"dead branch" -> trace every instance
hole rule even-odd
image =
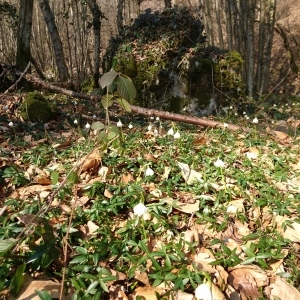
[[[133,112],[148,116],[157,116],[163,119],[192,124],[198,125],[206,127],[217,127],[224,128],[224,123],[207,119],[200,118],[184,115],[154,109],[150,109],[139,107],[140,106],[131,105],[131,110]],[[41,87],[47,89],[66,95],[76,98],[97,101],[101,101],[101,96],[91,96],[86,94],[80,93],[57,86],[44,81],[29,74],[27,74],[23,77],[32,83]],[[232,124],[226,124],[226,128],[229,130],[234,131],[240,130],[246,132],[250,132],[251,129],[245,127],[239,126]],[[18,71],[15,71],[18,76],[22,73]]]
[[[6,94],[10,92],[21,80],[25,75],[27,72],[31,64],[30,62],[29,62],[24,71],[24,72],[21,73],[20,76],[13,85],[8,88],[3,94]]]

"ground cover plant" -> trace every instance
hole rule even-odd
[[[300,209],[299,108],[296,98],[284,105],[272,104],[267,109],[268,114],[260,111],[250,116],[234,107],[229,107],[226,113],[218,117],[224,126],[217,128],[206,128],[160,120],[156,116],[146,118],[111,107],[109,123],[104,123],[108,118],[100,104],[87,101],[71,100],[54,94],[53,101],[59,101],[63,116],[58,120],[45,124],[20,122],[11,111],[18,98],[6,96],[1,105],[0,172],[1,202],[0,223],[0,279],[1,299],[23,299],[36,294],[42,299],[245,299],[299,299],[299,213]],[[251,132],[229,131],[227,124],[232,122],[251,128]],[[279,119],[288,114],[289,119]]]

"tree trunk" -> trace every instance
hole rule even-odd
[[[101,31],[101,18],[103,18],[103,15],[96,1],[97,0],[87,0],[87,3],[93,16],[93,20],[94,40],[94,55],[93,76],[93,88],[97,88],[99,87],[100,67],[100,55],[101,47],[100,49]]]
[[[32,24],[33,4],[33,0],[20,0],[19,17],[18,29],[17,36],[17,46],[16,65],[19,70],[24,70],[28,64],[31,60],[31,51],[30,47],[31,35]]]
[[[265,43],[263,59],[262,74],[261,80],[256,83],[259,85],[259,89],[257,89],[258,94],[261,95],[267,92],[269,84],[270,70],[271,55],[272,49],[274,31],[275,23],[276,1],[276,0],[266,0],[266,1],[268,5],[266,15],[266,29],[265,38],[264,45]]]
[[[68,78],[68,70],[65,62],[63,49],[62,44],[57,27],[55,23],[55,19],[52,11],[49,4],[49,0],[39,0],[39,5],[43,14],[51,39],[54,51],[55,59],[59,77],[60,82],[61,81],[66,81]]]
[[[224,49],[223,39],[223,35],[221,22],[220,13],[219,0],[215,0],[215,10],[217,23],[218,29],[218,31],[219,45],[221,49]]]

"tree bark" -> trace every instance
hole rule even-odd
[[[68,75],[68,70],[65,61],[63,48],[62,44],[57,27],[56,25],[54,16],[49,4],[49,0],[39,0],[39,5],[43,14],[51,39],[54,51],[55,59],[59,77],[59,80],[63,82],[67,80],[69,76]]]
[[[94,42],[94,55],[93,76],[93,88],[97,88],[99,87],[100,67],[100,53],[101,49],[100,45],[101,39],[101,18],[103,18],[104,17],[96,1],[97,0],[87,0],[87,3],[93,16],[93,20]]]
[[[19,70],[24,70],[30,61],[31,59],[31,51],[30,47],[31,35],[32,24],[33,4],[33,0],[20,0],[19,17],[18,29],[17,36],[17,46],[16,65]],[[30,73],[30,68],[29,71]]]

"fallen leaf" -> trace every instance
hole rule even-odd
[[[138,296],[142,297],[143,300],[157,300],[156,292],[157,293],[160,295],[164,293],[165,291],[165,290],[161,288],[158,288],[147,286],[143,287],[140,287],[136,288],[133,294],[135,300]]]
[[[60,298],[60,294],[61,284],[48,280],[35,280],[24,286],[21,290],[18,297],[18,300],[29,300],[27,299],[34,300],[40,300],[40,298],[35,291],[40,290],[47,291],[53,299],[56,298]],[[65,296],[64,294],[62,299],[66,300],[71,299],[72,294],[70,292],[66,295]]]
[[[237,291],[241,293],[246,297],[260,297],[261,295],[258,290],[258,288],[255,280],[252,275],[247,269],[241,268],[239,269],[235,269],[230,272],[228,278],[228,283],[234,287]]]
[[[178,210],[185,213],[191,214],[197,211],[199,211],[199,206],[200,202],[199,200],[195,200],[195,203],[185,203],[178,201],[177,201],[172,198],[164,198],[165,202],[171,205],[173,205],[174,209]]]
[[[79,165],[81,166],[80,168],[81,172],[79,173],[86,171],[90,171],[95,172],[99,166],[101,162],[101,157],[97,149],[91,153],[87,155],[81,159]]]
[[[275,282],[270,284],[270,285],[266,290],[266,294],[268,295],[269,299],[274,300],[280,299],[285,300],[299,300],[300,298],[300,292],[294,287],[278,276],[276,276]]]
[[[198,172],[190,168],[187,164],[179,162],[177,162],[180,169],[181,169],[182,175],[187,184],[191,185],[197,182],[204,182],[202,178],[202,175]]]
[[[279,215],[275,217],[275,221],[277,224],[277,229],[281,234],[284,238],[291,240],[293,242],[300,242],[300,225],[299,223],[294,221],[294,220],[287,217],[279,216]],[[286,222],[285,226],[282,225]]]

